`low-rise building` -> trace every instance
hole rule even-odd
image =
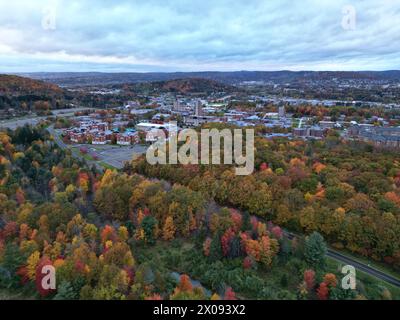
[[[325,135],[325,130],[320,127],[316,126],[311,127],[309,126],[306,127],[296,128],[293,129],[293,134],[295,137],[308,138],[313,138],[320,139],[324,137]]]
[[[218,117],[210,116],[201,116],[192,115],[184,117],[184,124],[188,126],[193,126],[195,127],[200,125],[203,124],[211,122],[220,122],[220,120]]]
[[[117,135],[117,144],[120,145],[130,145],[134,144],[139,143],[139,136],[138,132],[127,131],[127,132],[120,134]]]
[[[94,135],[92,138],[92,144],[97,145],[105,145],[107,143],[105,135]]]
[[[400,148],[400,127],[383,127],[371,126],[353,125],[348,129],[347,134],[348,137],[361,140],[367,142],[369,142],[379,147],[394,148]]]
[[[321,121],[318,123],[321,128],[324,129],[331,129],[335,128],[336,124],[336,122],[330,121]]]

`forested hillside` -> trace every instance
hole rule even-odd
[[[35,111],[55,109],[66,107],[72,98],[68,92],[56,85],[37,80],[11,75],[0,75],[0,109],[14,108],[18,109]]]
[[[183,78],[179,79],[165,81],[145,82],[130,84],[114,85],[113,88],[120,88],[122,87],[125,92],[169,92],[177,94],[210,94],[214,92],[224,92],[229,93],[241,91],[243,90],[217,81],[201,78]]]

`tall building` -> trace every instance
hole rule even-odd
[[[286,106],[280,106],[278,110],[278,114],[280,118],[282,118],[286,116],[285,107]]]
[[[196,101],[195,106],[195,116],[203,116],[204,114],[201,100],[200,99]]]

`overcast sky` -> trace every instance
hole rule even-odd
[[[109,72],[243,70],[385,70],[400,69],[400,0],[191,0],[134,0],[120,1],[98,0],[94,1],[56,0],[0,0],[0,72],[67,71],[98,71]]]

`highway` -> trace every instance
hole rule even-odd
[[[53,117],[57,116],[68,117],[74,116],[74,113],[80,111],[88,110],[88,108],[79,107],[81,108],[60,109],[52,110],[52,115],[48,116],[39,116],[33,115],[25,117],[11,119],[9,120],[4,120],[0,121],[0,129],[9,129],[14,130],[18,127],[24,126],[26,124],[34,126],[41,122],[41,121],[45,120],[49,117]]]
[[[344,263],[348,265],[352,265],[353,266],[357,269],[364,272],[377,278],[385,281],[395,286],[400,287],[400,280],[394,277],[372,267],[354,260],[350,257],[344,255],[338,252],[331,249],[328,249],[327,256]]]
[[[362,263],[354,259],[335,250],[328,248],[327,251],[327,256],[340,262],[344,263],[344,264],[353,266],[357,271],[357,269],[363,272],[379,279],[387,282],[395,286],[400,287],[400,281],[399,279],[381,271],[374,268],[368,265],[369,264]],[[285,235],[290,239],[292,239],[298,235],[296,235],[287,231],[284,231]]]

